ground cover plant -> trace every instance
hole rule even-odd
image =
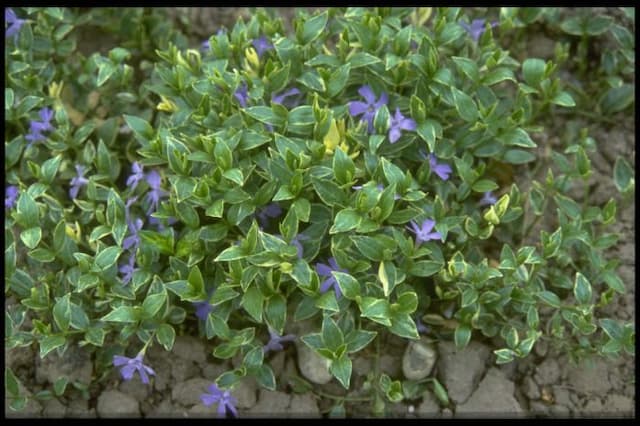
[[[613,193],[600,205],[570,195],[575,188],[588,188],[596,142],[584,128],[559,148],[533,141],[550,116],[570,113],[609,116],[634,109],[634,39],[625,22],[586,13],[565,19],[553,8],[500,8],[483,15],[463,8],[335,8],[313,12],[299,11],[289,31],[274,10],[260,10],[194,44],[165,18],[163,9],[5,8],[5,297],[14,301],[5,312],[5,348],[35,347],[41,359],[79,347],[96,361],[90,384],[62,377],[35,395],[25,394],[12,368],[5,368],[5,388],[12,410],[21,411],[31,399],[47,400],[75,389],[87,396],[92,385],[106,382],[116,370],[122,379],[150,385],[163,373],[146,356],[152,346],[170,352],[178,336],[194,336],[204,341],[212,364],[236,360],[196,395],[213,416],[239,416],[235,391],[249,379],[268,390],[281,389],[271,364],[277,353],[293,345],[310,349],[313,361],[346,391],[353,391],[354,359],[367,352],[378,353],[390,335],[403,340],[423,356],[417,366],[403,367],[404,379],[373,370],[358,388],[372,415],[386,415],[389,404],[417,399],[428,388],[443,405],[450,404],[447,389],[431,372],[434,342],[452,341],[460,351],[475,340],[491,342],[496,365],[527,358],[541,341],[578,360],[596,356],[634,355],[634,326],[604,309],[626,290],[617,270],[620,263],[604,254],[619,238],[610,230],[619,208]],[[559,43],[554,58],[520,57],[510,49],[533,23],[543,23],[579,40],[576,52]],[[610,32],[617,44],[596,60],[598,76],[586,88],[561,77],[561,64],[584,76],[590,72],[589,39]],[[617,158],[612,179],[625,204],[633,203],[634,172],[628,158]],[[86,35],[116,40],[104,50],[81,42]],[[296,392],[313,392],[308,382],[300,378],[289,386]],[[330,413],[343,415],[348,397],[342,395]]]

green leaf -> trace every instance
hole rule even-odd
[[[127,323],[134,323],[138,321],[138,316],[135,309],[130,306],[119,306],[108,314],[99,319],[102,321],[120,322]]]
[[[216,262],[230,261],[242,259],[246,257],[245,251],[239,246],[231,246],[226,249],[217,256],[214,260]]]
[[[43,359],[48,353],[57,348],[65,344],[66,340],[63,335],[50,335],[52,336],[47,336],[43,338],[39,341],[40,349],[40,358]]]
[[[541,81],[544,76],[545,66],[545,61],[541,59],[535,58],[528,58],[523,62],[522,67],[523,74],[524,80],[529,86],[534,87],[538,87]]]
[[[325,315],[323,319],[322,327],[321,331],[323,343],[324,343],[325,347],[329,349],[334,352],[344,343],[344,337],[342,332],[340,329],[330,316]]]
[[[351,67],[351,64],[347,63],[338,68],[330,75],[329,80],[327,84],[327,95],[330,97],[334,97],[341,93],[348,81]]]
[[[134,133],[138,137],[144,141],[149,141],[154,137],[154,133],[153,129],[149,123],[145,120],[141,118],[125,114],[123,116],[127,125]]]
[[[325,82],[324,81],[315,70],[311,70],[304,73],[296,80],[298,82],[310,89],[312,91],[321,92],[325,92],[326,90]]]
[[[553,198],[560,210],[572,219],[580,217],[581,211],[580,205],[573,200],[560,194],[555,194]]]
[[[551,99],[551,103],[561,106],[566,107],[572,107],[576,106],[575,100],[573,98],[569,93],[565,91],[561,91],[561,92],[557,94]]]
[[[605,271],[601,276],[601,277],[608,287],[612,289],[620,294],[625,294],[625,286],[621,279],[612,271]]]
[[[490,180],[486,179],[481,179],[477,181],[471,186],[473,191],[481,193],[491,191],[497,190],[499,186],[494,182]]]
[[[374,64],[380,62],[382,62],[381,59],[368,53],[364,52],[357,52],[348,58],[347,61],[351,66],[351,69],[354,69]]]
[[[455,330],[454,335],[454,339],[457,350],[461,350],[466,347],[470,340],[472,332],[471,328],[465,324],[458,324]]]
[[[20,239],[28,248],[33,249],[37,247],[42,237],[42,231],[40,227],[33,227],[20,232]]]
[[[302,32],[299,38],[299,40],[302,45],[306,45],[310,43],[321,35],[325,28],[328,18],[328,12],[324,12],[309,19],[302,25]]]
[[[98,66],[98,74],[96,84],[97,88],[101,86],[108,81],[111,76],[117,71],[117,67],[110,62],[101,62]]]
[[[449,404],[449,400],[448,395],[445,389],[436,378],[433,378],[433,390],[435,395],[440,401],[443,405],[447,405]]]
[[[373,331],[359,330],[354,330],[345,337],[345,342],[347,346],[347,353],[352,353],[360,351],[364,348],[377,336],[377,332]]]
[[[54,306],[52,311],[55,323],[62,332],[64,332],[68,330],[71,319],[71,313],[70,294],[66,294],[66,295],[58,300]]]
[[[443,262],[435,261],[419,261],[413,263],[409,270],[409,274],[414,276],[425,277],[431,276],[439,272],[444,266]]]
[[[58,155],[45,161],[41,167],[41,181],[49,186],[53,182],[61,161],[63,156],[59,153]]]
[[[366,317],[385,326],[391,326],[389,303],[384,299],[378,299],[371,297],[363,297],[359,304],[361,312],[363,317]]]
[[[419,339],[420,337],[417,330],[415,322],[410,315],[404,313],[398,312],[391,316],[391,326],[389,327],[389,331],[401,337],[411,339]]]
[[[284,119],[281,117],[275,114],[272,108],[264,106],[255,106],[242,109],[242,111],[251,117],[263,123],[268,124],[275,126],[282,126],[284,123]]]
[[[98,253],[95,259],[94,264],[98,269],[98,270],[103,271],[109,268],[115,264],[118,258],[122,251],[121,247],[113,246],[105,249]]]
[[[360,285],[357,280],[350,275],[346,273],[336,271],[332,273],[338,284],[343,295],[348,299],[353,300],[360,295]]]
[[[205,324],[205,333],[208,339],[212,339],[215,335],[222,339],[226,340],[230,339],[231,335],[227,322],[214,313],[210,312],[207,317]]]
[[[394,266],[392,262],[387,261],[379,262],[378,275],[378,279],[381,283],[385,297],[388,297],[396,284],[396,271]]]
[[[573,291],[577,302],[583,305],[591,304],[592,294],[592,290],[591,285],[587,278],[578,271],[575,278]]]
[[[344,354],[337,360],[332,361],[329,369],[331,374],[336,377],[345,389],[349,389],[351,373],[352,373],[352,363],[350,359],[347,354]]]
[[[254,375],[259,385],[269,390],[274,391],[276,390],[276,382],[274,373],[271,367],[267,364],[261,364],[258,368]]]
[[[546,290],[536,294],[537,297],[546,304],[552,307],[556,308],[560,308],[562,305],[560,298],[554,293]]]
[[[354,209],[346,209],[339,211],[335,218],[334,223],[330,229],[329,233],[332,234],[348,231],[354,229],[359,225],[362,220],[362,216]]]
[[[275,294],[266,300],[264,308],[265,319],[270,326],[280,334],[282,334],[286,322],[287,308],[286,300],[281,294]]]
[[[600,105],[605,115],[613,114],[624,110],[632,104],[635,100],[635,85],[631,84],[623,84],[622,86],[610,88],[605,94],[600,101]]]
[[[622,157],[618,157],[615,162],[613,174],[614,174],[614,182],[617,189],[621,192],[626,192],[630,189],[634,187],[635,183],[634,176],[634,172],[627,160]]]
[[[352,182],[353,178],[355,174],[355,167],[353,162],[350,157],[339,148],[337,148],[334,153],[333,162],[333,169],[337,182],[343,185]]]
[[[40,223],[39,212],[37,204],[29,192],[26,191],[21,193],[16,206],[18,217],[17,222],[25,228],[32,228],[39,227]]]
[[[338,185],[331,181],[327,180],[323,180],[317,179],[312,177],[312,184],[315,191],[323,202],[329,206],[333,207],[335,205],[342,207],[346,207],[346,198],[344,193]]]
[[[64,393],[68,383],[69,383],[69,378],[65,376],[62,376],[55,381],[53,385],[55,395],[58,396],[62,396]]]
[[[84,336],[85,340],[91,344],[98,347],[102,347],[106,333],[102,328],[88,328]]]
[[[243,296],[241,300],[240,304],[249,314],[254,319],[258,322],[262,322],[263,305],[264,301],[264,297],[261,291],[255,285],[251,285],[247,290]]]
[[[166,291],[162,291],[161,293],[153,294],[147,296],[144,301],[142,305],[143,311],[143,315],[147,318],[152,318],[160,309],[167,299],[167,295]]]
[[[11,396],[16,397],[20,394],[18,381],[11,368],[5,366],[5,387],[7,391]]]
[[[476,104],[470,96],[456,88],[451,85],[451,91],[453,96],[453,100],[456,108],[461,117],[464,121],[471,122],[475,122],[478,117],[478,110]]]
[[[156,331],[156,338],[159,344],[160,344],[164,347],[166,351],[171,351],[174,343],[176,334],[174,328],[167,324],[161,324]]]
[[[503,156],[503,161],[507,163],[516,164],[523,164],[537,160],[535,154],[523,150],[517,149],[511,149],[507,150]]]

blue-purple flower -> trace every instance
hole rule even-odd
[[[80,165],[75,165],[77,176],[73,178],[70,183],[71,187],[69,191],[70,196],[72,199],[76,199],[79,191],[82,186],[86,186],[88,184],[89,180],[84,177],[85,170],[86,170],[84,166]]]
[[[384,91],[376,102],[375,94],[369,85],[364,85],[357,91],[365,100],[367,102],[357,101],[351,101],[349,104],[349,114],[354,117],[362,115],[361,120],[368,122],[368,131],[370,134],[374,132],[374,119],[376,113],[380,107],[387,104],[388,100],[388,95]]]
[[[16,185],[11,185],[6,187],[5,192],[5,209],[11,209],[15,205],[17,198],[19,194],[19,189]]]
[[[137,233],[142,229],[143,223],[142,219],[138,218],[134,221],[128,221],[128,227],[131,233],[123,241],[123,249],[126,250],[133,247],[133,250],[136,250],[140,243],[140,237]]]
[[[422,242],[426,242],[432,240],[442,240],[442,237],[440,233],[435,231],[432,231],[436,224],[434,220],[427,219],[422,222],[420,227],[415,221],[411,221],[410,224],[412,226],[407,226],[407,229],[414,233],[416,236],[416,245],[420,245]]]
[[[152,170],[146,174],[145,179],[151,190],[146,194],[145,199],[149,204],[146,214],[149,215],[157,209],[160,199],[168,195],[165,191],[160,188],[161,182],[161,176],[156,170]]]
[[[424,324],[421,320],[419,316],[415,318],[416,327],[418,332],[419,333],[427,334],[430,330],[430,328]]]
[[[492,195],[491,191],[487,191],[489,192],[485,192],[479,203],[480,206],[488,205],[492,205],[496,203],[497,201],[496,197]]]
[[[155,375],[154,370],[143,364],[143,353],[139,352],[135,358],[129,358],[124,356],[116,355],[113,356],[113,365],[117,367],[121,367],[120,372],[122,377],[126,382],[132,379],[135,371],[138,371],[142,382],[145,384],[149,384],[149,379],[148,375]]]
[[[473,40],[477,42],[482,34],[485,32],[485,25],[486,19],[475,19],[469,24],[461,21],[459,23],[468,33],[473,39]],[[495,27],[498,23],[496,22],[491,23],[491,27]]]
[[[262,347],[265,354],[271,351],[280,351],[284,349],[282,345],[283,342],[295,341],[296,336],[292,334],[288,334],[284,336],[279,336],[273,329],[269,328],[270,339],[268,343]]]
[[[195,315],[201,320],[206,321],[209,313],[215,308],[211,305],[210,300],[211,296],[213,293],[213,289],[208,292],[208,295],[206,299],[202,301],[192,302],[193,305],[196,310]]]
[[[439,176],[443,180],[448,180],[452,170],[451,166],[445,163],[438,163],[437,158],[432,152],[429,156],[429,162],[431,170]]]
[[[271,102],[273,104],[280,104],[290,109],[294,108],[298,105],[300,101],[299,96],[301,94],[300,90],[294,87],[279,94],[272,95]],[[292,99],[286,99],[292,97],[296,97]]]
[[[267,227],[269,223],[269,218],[274,218],[278,217],[282,214],[282,210],[278,203],[272,202],[260,210],[256,215],[261,225],[261,229]]]
[[[261,36],[261,37],[252,41],[252,44],[255,49],[257,54],[260,59],[264,53],[269,50],[273,49],[273,45],[265,36]]]
[[[342,295],[340,288],[332,272],[339,272],[348,273],[348,270],[339,267],[334,257],[328,258],[329,265],[321,263],[316,263],[316,270],[318,274],[326,278],[322,283],[320,287],[320,292],[323,293],[327,291],[331,287],[333,287],[337,299],[339,299]]]
[[[241,86],[234,92],[234,96],[238,101],[243,108],[246,108],[249,97],[248,94],[248,87],[246,83],[247,82],[243,82]]]
[[[209,406],[215,403],[218,403],[217,412],[220,417],[225,416],[227,409],[232,413],[234,417],[237,417],[237,411],[235,405],[237,404],[237,400],[231,395],[230,391],[226,390],[223,391],[216,386],[216,384],[211,384],[208,388],[208,393],[201,394],[200,398],[205,406]]]
[[[10,25],[5,32],[5,37],[8,38],[15,36],[19,31],[21,27],[27,20],[17,18],[15,12],[10,8],[5,8],[5,22]]]
[[[136,271],[140,268],[135,268],[136,259],[135,257],[135,253],[131,253],[128,262],[120,266],[118,270],[122,275],[122,281],[124,286],[128,285],[132,278],[135,271]]]
[[[41,121],[35,120],[30,120],[30,127],[29,132],[24,138],[29,141],[28,147],[32,144],[37,141],[41,141],[47,139],[41,134],[44,132],[54,130],[54,128],[51,122],[53,115],[53,110],[47,107],[40,109],[39,114]]]
[[[391,117],[391,122],[388,136],[389,136],[390,143],[394,143],[400,138],[401,134],[401,130],[405,130],[412,131],[416,130],[417,124],[413,119],[407,118],[401,114],[399,108],[396,108],[395,115]]]
[[[144,179],[143,166],[136,161],[132,165],[132,174],[127,178],[126,185],[132,190],[134,190],[140,181]]]

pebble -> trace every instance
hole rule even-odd
[[[410,380],[420,380],[428,376],[432,371],[437,359],[437,355],[436,350],[433,344],[429,342],[428,338],[422,336],[420,340],[409,342],[402,359],[402,370],[406,378]]]
[[[318,384],[325,384],[330,382],[333,376],[329,373],[329,360],[325,359],[301,342],[296,341],[295,344],[297,352],[297,358],[299,370],[303,376],[312,382]]]
[[[132,397],[117,390],[110,390],[105,392],[104,392],[98,397],[97,408],[97,413],[99,417],[104,418],[137,417],[141,417],[141,415],[138,402]]]

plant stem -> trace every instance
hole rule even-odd
[[[335,400],[351,402],[367,402],[371,400],[371,397],[353,397],[336,395],[328,394],[318,390],[313,390],[314,393],[319,396]]]

